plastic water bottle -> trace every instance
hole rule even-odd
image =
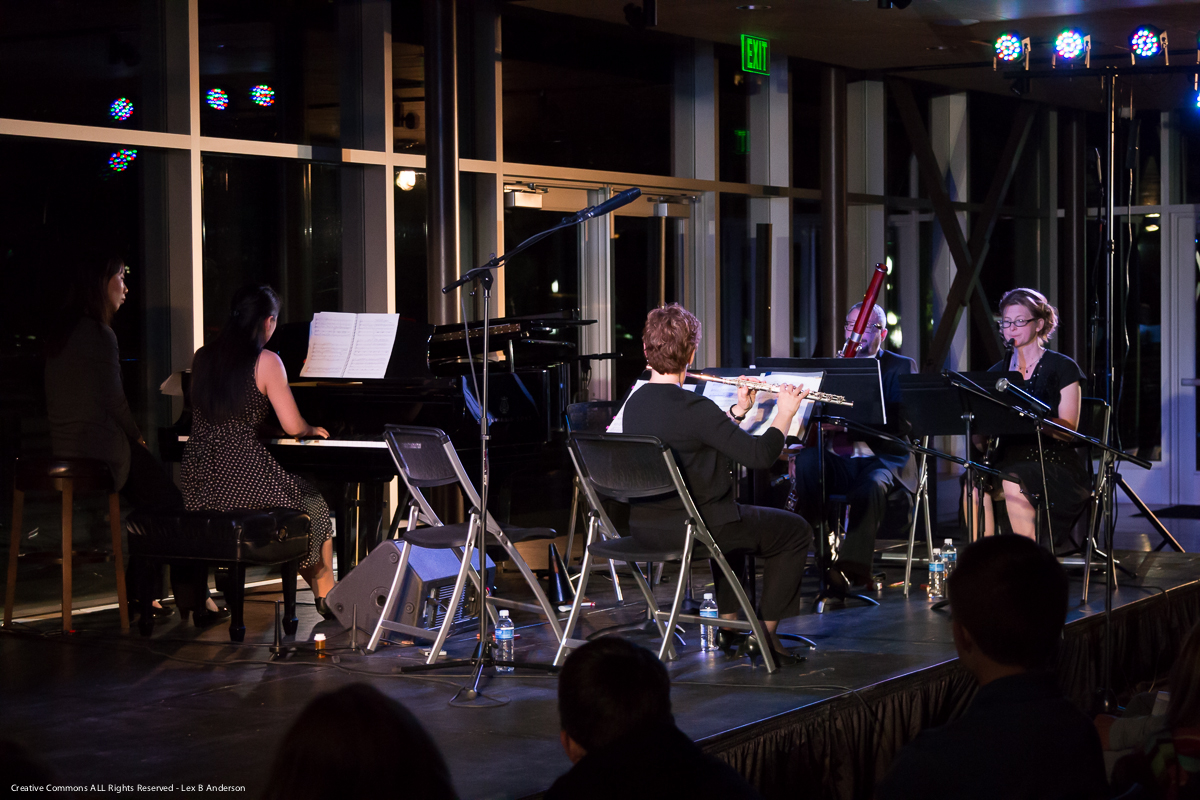
[[[944,540],[944,545],[942,549],[942,559],[945,566],[945,579],[948,580],[953,571],[956,566],[957,552],[952,539],[948,538]]]
[[[714,622],[713,624],[700,624],[701,651],[712,651],[717,649],[717,634],[718,624]],[[704,593],[699,613],[702,618],[717,620],[719,616],[717,605],[713,599],[712,593]]]
[[[941,550],[935,548],[929,562],[928,589],[928,596],[930,600],[941,600],[945,592],[945,564],[942,558]]]
[[[498,622],[495,627],[493,658],[497,661],[512,662],[514,655],[514,640],[515,626],[510,618],[508,610],[500,610]],[[495,669],[497,673],[510,673],[514,672],[514,667],[497,665]]]

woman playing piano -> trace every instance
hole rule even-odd
[[[229,317],[216,340],[195,353],[192,374],[193,427],[184,452],[181,476],[184,500],[189,510],[261,509],[274,507],[293,508],[309,514],[311,521],[309,552],[298,570],[312,588],[318,611],[325,617],[331,616],[324,599],[332,585],[332,529],[328,506],[319,493],[304,480],[284,470],[258,440],[257,430],[272,407],[283,429],[291,436],[328,438],[327,430],[309,425],[300,414],[289,387],[286,371],[279,356],[263,347],[275,331],[280,299],[270,286],[247,286],[235,293]]]
[[[780,663],[791,663],[775,633],[779,619],[799,614],[801,581],[813,530],[801,516],[778,509],[736,504],[731,461],[752,468],[766,468],[775,463],[784,445],[786,432],[806,393],[788,385],[780,388],[775,419],[764,434],[755,437],[742,430],[729,418],[743,419],[754,406],[754,392],[739,387],[738,401],[727,414],[709,399],[682,388],[686,369],[693,359],[700,336],[700,324],[696,317],[675,303],[649,312],[643,334],[644,351],[651,370],[651,379],[628,399],[622,416],[625,433],[656,436],[672,450],[707,527],[736,572],[738,555],[751,554],[764,559],[764,580],[760,606],[771,649],[778,654]],[[639,535],[675,542],[682,533],[682,509],[676,501],[637,502],[631,509],[630,526],[640,528]],[[714,580],[719,611],[727,619],[736,618],[737,596],[714,569]]]
[[[1042,434],[1042,450],[1045,466],[1044,484],[1036,434],[1001,437],[992,458],[993,468],[1018,479],[1019,483],[1004,481],[992,488],[997,500],[1003,497],[1012,532],[1033,538],[1036,533],[1036,513],[1030,497],[1048,495],[1050,502],[1050,524],[1055,537],[1061,537],[1082,511],[1090,497],[1087,469],[1081,452],[1070,443]],[[1050,407],[1049,419],[1074,430],[1078,425],[1084,376],[1077,363],[1067,356],[1046,349],[1046,344],[1058,325],[1058,312],[1039,291],[1018,287],[1006,293],[1001,300],[1001,333],[1012,354],[988,369],[995,373],[1017,372],[1021,377],[1021,387]],[[986,536],[994,532],[992,497],[985,493],[982,507]]]

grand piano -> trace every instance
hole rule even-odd
[[[385,535],[388,523],[382,516],[384,486],[397,474],[381,436],[386,423],[441,427],[453,441],[468,473],[478,482],[480,453],[479,430],[481,386],[477,387],[483,337],[482,323],[429,326],[401,319],[385,378],[375,380],[298,378],[308,350],[309,322],[280,325],[268,346],[283,359],[298,406],[308,422],[327,428],[331,438],[300,440],[284,436],[276,421],[269,418],[264,437],[281,466],[314,479],[327,498],[336,519],[339,578]],[[498,318],[489,322],[489,387],[491,487],[489,510],[500,522],[508,521],[515,494],[536,493],[535,507],[553,508],[553,487],[561,482],[564,508],[570,503],[570,468],[565,449],[565,409],[585,379],[593,357],[576,353],[579,328],[595,321],[578,319],[573,311],[534,316]],[[180,460],[190,427],[191,411],[184,374],[184,412],[172,428],[162,431],[163,460]],[[466,358],[468,340],[473,359]]]

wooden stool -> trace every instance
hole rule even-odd
[[[129,621],[122,553],[120,507],[119,499],[107,464],[99,460],[66,458],[20,458],[16,460],[13,499],[13,513],[3,623],[4,627],[11,627],[15,595],[19,546],[22,533],[24,494],[30,491],[55,491],[61,493],[62,505],[62,628],[65,633],[71,631],[72,613],[72,537],[73,501],[75,492],[102,491],[108,494],[110,525],[112,536],[118,603],[122,630],[129,628]]]

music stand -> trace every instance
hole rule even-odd
[[[818,411],[810,416],[809,425],[816,425],[816,445],[818,453],[818,473],[820,477],[820,508],[825,509],[827,502],[825,479],[825,444],[822,423],[835,418],[875,434],[871,427],[886,424],[887,418],[882,385],[881,367],[878,358],[761,358],[755,365],[758,369],[770,372],[800,372],[823,371],[825,376],[821,384],[821,392],[841,395],[852,401],[853,407],[836,406],[838,417],[826,414],[825,404],[820,402]],[[859,599],[871,605],[879,605],[878,601],[866,594],[849,592],[834,592],[828,584],[826,568],[819,569],[819,587],[814,606],[821,611],[825,600],[836,597],[843,599]],[[831,535],[827,519],[823,513],[818,522],[817,555],[823,562],[827,556],[830,560],[827,568],[833,568]]]

